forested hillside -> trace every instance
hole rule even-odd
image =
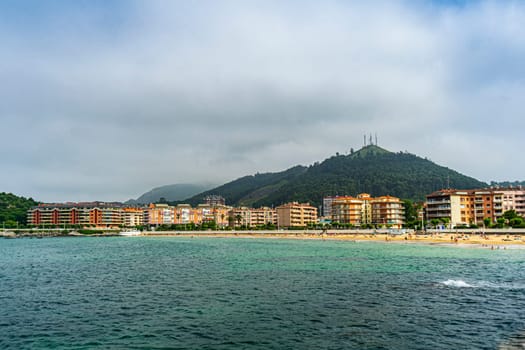
[[[223,196],[229,205],[243,205],[250,206],[261,199],[266,197],[286,186],[292,183],[297,178],[306,172],[308,168],[301,166],[296,166],[285,171],[277,173],[266,173],[243,177],[231,182],[208,191],[204,192],[184,201],[193,205],[201,203],[204,197],[211,194],[217,194]]]
[[[167,185],[155,188],[143,194],[135,200],[130,200],[125,203],[132,204],[147,204],[157,202],[163,199],[167,201],[176,201],[188,198],[211,188],[216,187],[216,185],[202,184],[174,184],[170,185]]]
[[[39,204],[31,198],[19,197],[10,193],[0,192],[0,225],[4,226],[4,224],[6,228],[16,227],[17,223],[21,225],[25,225],[27,220],[27,210],[31,207]]]
[[[337,155],[308,167],[295,167],[281,173],[263,174],[244,177],[191,198],[189,202],[193,204],[199,203],[206,194],[222,195],[230,205],[275,206],[290,201],[309,202],[317,206],[321,204],[323,196],[334,195],[356,195],[363,192],[369,193],[373,196],[389,195],[421,202],[425,196],[433,191],[447,187],[462,189],[485,187],[487,184],[412,154],[406,153],[392,153],[373,144],[349,155]]]

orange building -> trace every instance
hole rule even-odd
[[[175,220],[175,212],[174,207],[170,206],[167,204],[155,204],[151,203],[144,211],[144,222],[148,225],[152,225],[156,226],[161,225],[169,225],[174,224]]]
[[[334,222],[342,223],[346,223],[359,226],[363,221],[363,206],[364,202],[361,199],[349,196],[341,196],[335,198],[331,203],[331,207],[330,211],[331,215],[330,219]]]
[[[389,196],[380,196],[382,197],[377,197],[370,200],[371,208],[372,224],[377,225],[388,226],[396,228],[401,228],[404,223],[404,208],[403,204],[400,199],[395,197]]]
[[[101,228],[117,228],[123,225],[122,212],[122,203],[92,202],[86,203],[65,203],[41,204],[28,210],[28,224],[32,226],[41,226],[45,227],[56,226],[75,226]]]
[[[305,227],[310,224],[314,224],[318,223],[318,217],[317,208],[312,206],[308,203],[291,202],[280,206],[276,207],[277,219],[277,227]]]
[[[368,224],[400,228],[404,223],[404,208],[402,203],[399,198],[388,196],[383,196],[374,198],[365,192],[354,197],[346,196],[333,197],[331,201],[331,220],[334,222],[349,224],[357,226]]]
[[[520,196],[520,189],[511,189],[490,188],[486,189],[463,190],[447,189],[440,190],[427,195],[426,206],[426,220],[439,219],[445,219],[449,221],[451,227],[462,225],[467,225],[474,224],[479,226],[483,225],[485,220],[489,220],[492,223],[502,216],[505,211],[510,210],[519,210],[518,202],[511,201],[510,198],[515,198]]]

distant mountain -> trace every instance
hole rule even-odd
[[[154,203],[159,201],[163,198],[167,201],[179,201],[184,199],[195,195],[216,186],[212,184],[174,184],[170,185],[167,185],[155,188],[143,194],[135,200],[132,199],[126,202],[128,204],[143,204]]]
[[[525,181],[507,181],[499,182],[491,181],[490,185],[492,186],[499,187],[514,187],[525,186]]]
[[[334,195],[354,195],[365,192],[373,196],[388,195],[419,201],[424,200],[425,196],[433,191],[447,187],[462,189],[486,187],[487,184],[412,154],[400,152],[394,153],[374,145],[370,145],[348,155],[336,155],[308,167],[297,166],[282,172],[259,174],[243,177],[185,200],[191,204],[201,203],[204,196],[214,194],[224,196],[228,205],[267,206],[278,205],[290,201],[309,202],[317,206],[321,205],[323,196]]]

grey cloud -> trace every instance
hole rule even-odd
[[[351,2],[202,2],[198,3],[143,1],[131,3],[117,29],[96,30],[88,25],[99,20],[95,14],[84,13],[79,29],[70,23],[63,24],[72,32],[58,33],[55,25],[50,29],[53,40],[42,40],[12,28],[3,32],[22,40],[7,40],[0,68],[2,78],[0,112],[3,125],[12,131],[0,140],[4,166],[17,176],[0,175],[6,190],[46,200],[123,200],[149,188],[169,183],[199,181],[225,181],[257,171],[277,171],[298,164],[307,164],[361,145],[363,133],[378,132],[382,146],[394,150],[408,150],[485,180],[523,178],[523,166],[511,162],[512,156],[500,150],[506,147],[521,148],[523,77],[525,7],[517,2],[481,2],[459,7],[413,5],[403,2],[378,1],[371,4]],[[504,170],[486,169],[483,154],[506,166]],[[28,142],[18,143],[21,134]],[[502,133],[493,132],[502,125]]]

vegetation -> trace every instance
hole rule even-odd
[[[202,202],[203,198],[208,195],[218,194],[224,197],[227,201],[229,205],[245,205],[249,206],[262,198],[269,195],[292,183],[298,177],[306,172],[308,168],[301,166],[297,166],[279,173],[272,173],[258,174],[251,176],[246,176],[211,190],[202,193],[183,201],[192,205],[196,205]]]
[[[15,228],[18,226],[25,226],[27,223],[27,212],[31,207],[35,206],[39,203],[31,198],[20,197],[10,193],[0,192],[0,224],[8,228]]]
[[[147,204],[161,201],[161,199],[164,199],[164,202],[171,201],[176,201],[184,199],[195,195],[209,189],[210,188],[215,186],[211,185],[186,184],[175,184],[171,185],[168,185],[155,188],[145,193],[135,200],[130,200],[126,203],[135,204],[139,203],[143,204]]]
[[[185,201],[191,204],[200,203],[206,194],[217,194],[225,197],[229,205],[264,206],[274,206],[291,201],[309,202],[316,206],[322,205],[322,198],[329,195],[354,195],[365,192],[373,196],[390,195],[413,201],[423,201],[426,195],[434,191],[448,187],[466,189],[486,187],[487,184],[409,153],[393,153],[374,145],[371,145],[347,155],[337,155],[308,167],[297,166],[280,173],[268,173],[244,177],[193,197]]]
[[[417,213],[423,210],[423,203],[415,203],[408,199],[403,201],[404,210],[405,214],[405,227],[410,228],[416,228],[421,229],[422,224]]]
[[[525,186],[525,181],[509,181],[499,182],[491,181],[490,185],[492,186],[501,187],[514,187]]]
[[[525,218],[519,216],[514,210],[510,210],[503,213],[503,216],[497,219],[496,223],[489,223],[488,227],[495,228],[503,228],[507,227],[518,228],[525,228]]]

